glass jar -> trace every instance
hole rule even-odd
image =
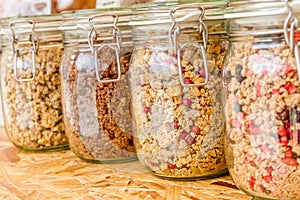
[[[68,148],[68,142],[64,130],[63,115],[62,111],[59,67],[64,48],[62,42],[62,35],[59,27],[62,21],[60,16],[52,15],[47,16],[42,16],[18,18],[8,18],[1,20],[2,32],[4,33],[1,35],[3,52],[1,62],[1,87],[4,118],[5,125],[8,136],[14,145],[22,149],[35,151],[44,150],[63,149]]]
[[[226,172],[225,154],[223,144],[224,125],[222,111],[222,85],[221,70],[227,47],[225,24],[223,17],[223,9],[225,5],[222,1],[210,3],[179,4],[175,3],[151,4],[134,8],[137,15],[130,23],[133,27],[133,33],[134,49],[129,72],[131,100],[131,111],[133,119],[135,138],[135,143],[139,161],[155,175],[162,178],[183,179],[210,178]]]
[[[299,17],[300,3],[295,1],[290,3],[280,1],[269,2],[237,1],[231,4],[225,17],[229,19],[228,30],[230,45],[224,66],[225,113],[226,119],[226,159],[231,176],[238,187],[247,193],[256,197],[266,199],[300,199],[300,187],[299,183],[300,165],[300,96],[299,69],[299,34],[300,29],[295,26]]]
[[[123,162],[137,159],[133,142],[131,117],[129,111],[130,100],[129,89],[127,74],[133,46],[131,38],[131,29],[128,25],[130,10],[102,10],[97,10],[74,11],[63,13],[64,23],[63,25],[65,50],[61,66],[63,95],[63,102],[66,130],[71,148],[78,157],[87,161],[94,162]]]

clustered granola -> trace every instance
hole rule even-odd
[[[65,116],[66,132],[68,136],[70,145],[76,155],[83,159],[96,162],[117,161],[122,161],[136,158],[132,134],[132,125],[129,110],[130,99],[129,90],[129,86],[126,74],[129,68],[129,63],[131,56],[131,51],[127,48],[123,48],[120,58],[121,72],[121,80],[109,83],[103,83],[97,82],[95,69],[94,56],[89,52],[80,52],[72,51],[65,57],[69,59],[63,67],[63,89],[65,97],[64,101],[65,107]],[[104,48],[98,52],[99,64],[99,71],[101,80],[109,80],[117,78],[117,63],[114,55],[115,51],[110,48]]]
[[[132,60],[129,76],[131,86],[132,102],[132,112],[136,137],[136,147],[139,160],[156,175],[164,177],[177,178],[185,178],[206,177],[217,174],[226,169],[223,141],[224,125],[223,120],[221,100],[221,78],[219,69],[221,66],[215,64],[216,55],[222,54],[222,60],[225,53],[222,42],[210,42],[207,48],[211,50],[207,52],[208,68],[208,83],[204,86],[196,86],[184,87],[180,84],[177,61],[177,56],[170,50],[162,44],[150,44],[141,46],[136,50]],[[201,53],[199,49],[192,45],[188,45],[181,50],[182,71],[185,84],[203,83],[205,79],[205,71]],[[210,46],[218,46],[214,50]],[[217,62],[221,65],[222,62]]]
[[[65,133],[65,129],[63,121],[63,117],[61,99],[60,77],[59,70],[62,55],[64,48],[61,45],[48,48],[39,48],[35,57],[35,61],[32,60],[32,53],[23,51],[18,57],[18,65],[17,76],[22,79],[31,78],[33,74],[32,69],[32,63],[35,62],[36,71],[34,80],[30,81],[20,82],[15,79],[14,72],[14,57],[12,53],[7,51],[3,51],[1,71],[2,76],[1,80],[5,119],[5,124],[8,136],[16,146],[29,150],[38,150],[68,147],[68,142]]]
[[[225,82],[227,89],[227,97],[225,110],[227,123],[227,128],[228,166],[232,176],[237,185],[244,190],[256,196],[265,197],[270,197],[278,199],[287,198],[296,199],[300,199],[300,187],[299,183],[300,177],[300,106],[300,85],[297,75],[296,64],[294,56],[285,42],[274,42],[271,44],[259,42],[241,42],[237,44],[233,43],[232,49],[225,72]]]

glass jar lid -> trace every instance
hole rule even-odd
[[[203,15],[203,10],[206,14],[203,16],[203,20],[213,20],[224,19],[224,10],[227,4],[225,0],[218,0],[216,1],[196,1],[198,2],[190,1],[177,1],[171,2],[153,3],[137,5],[132,7],[133,11],[134,11],[135,17],[130,21],[130,25],[135,26],[141,26],[161,24],[169,24],[173,23],[172,17],[170,17],[170,10],[174,8],[173,15],[176,10],[176,17],[175,22],[186,22],[197,21],[200,15]]]
[[[92,42],[95,47],[100,43],[107,42],[112,42],[120,39],[119,43],[125,44],[131,41],[131,29],[129,25],[128,25],[130,17],[132,13],[130,9],[112,8],[110,9],[96,9],[90,10],[68,11],[62,13],[63,19],[63,23],[61,29],[63,32],[65,45],[72,45],[76,44],[77,46],[91,44]]]
[[[40,16],[16,17],[5,18],[0,20],[0,24],[2,28],[1,34],[2,40],[2,46],[12,45],[13,47],[16,43],[24,45],[34,43],[40,43],[62,42],[62,35],[59,29],[62,23],[62,19],[60,15],[38,15]]]

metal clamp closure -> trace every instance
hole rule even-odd
[[[300,41],[295,41],[294,34],[294,33],[298,26],[298,19],[294,16],[293,11],[293,9],[289,3],[289,0],[285,0],[286,7],[289,13],[285,21],[284,22],[284,35],[286,43],[289,45],[291,52],[294,52],[295,56],[296,63],[297,67],[298,75],[298,79],[300,82],[300,64],[299,51],[298,49],[300,45]]]
[[[14,75],[16,80],[20,82],[22,82],[31,81],[35,79],[36,69],[35,63],[35,59],[36,53],[39,47],[38,38],[37,34],[34,32],[35,26],[35,22],[31,20],[17,20],[19,21],[14,21],[9,23],[9,26],[11,30],[12,35],[11,40],[11,46],[14,56]],[[31,49],[32,59],[31,70],[32,76],[29,78],[20,78],[18,75],[18,58],[23,51],[25,51],[25,48],[17,48],[18,43],[20,38],[18,36],[21,34],[28,34],[28,40],[32,45],[32,51]],[[27,24],[31,25],[30,31],[26,31],[18,32],[18,35],[16,35],[14,28],[17,24]]]
[[[88,21],[91,29],[88,35],[88,43],[95,60],[95,69],[97,81],[101,83],[105,83],[116,82],[120,80],[121,76],[120,56],[120,52],[122,40],[122,37],[121,32],[117,26],[118,20],[118,15],[111,14],[99,14],[97,15],[89,16]],[[98,51],[99,51],[106,46],[116,51],[116,59],[118,75],[116,79],[102,80],[101,81],[100,75],[98,69]],[[97,31],[95,26],[93,22],[94,19],[98,18],[102,18],[103,17],[111,17],[113,18],[112,31],[112,37],[115,41],[115,43],[113,44],[101,44],[97,46],[96,47],[95,43],[98,38],[97,37]]]
[[[169,30],[169,38],[170,42],[173,52],[177,54],[177,58],[179,75],[181,85],[186,87],[189,86],[202,86],[207,84],[208,80],[208,71],[206,55],[206,49],[208,38],[208,31],[207,27],[203,21],[203,18],[205,14],[205,10],[203,7],[193,6],[185,6],[181,7],[177,7],[170,10],[169,13],[170,17],[172,21],[172,24]],[[184,82],[184,79],[182,71],[181,60],[181,50],[189,44],[199,48],[202,54],[203,60],[203,66],[205,70],[205,80],[203,83],[199,83],[195,84],[195,83],[190,84]],[[181,29],[179,25],[176,22],[174,15],[176,11],[180,10],[182,9],[196,9],[200,11],[199,20],[198,32],[202,37],[203,44],[199,43],[185,43],[182,45],[180,47],[177,41],[180,34]]]

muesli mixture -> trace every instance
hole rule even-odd
[[[66,56],[67,60],[63,62],[63,85],[65,110],[66,132],[68,136],[71,148],[80,158],[91,161],[111,161],[136,159],[134,144],[133,143],[131,118],[129,112],[130,97],[129,92],[129,86],[126,74],[129,68],[129,63],[131,56],[131,50],[128,48],[123,48],[120,58],[121,72],[121,80],[109,83],[101,83],[97,81],[96,77],[94,57],[89,51],[83,52],[70,51]],[[104,48],[98,53],[99,65],[99,72],[101,80],[117,79],[117,65],[115,57],[115,51],[110,48]]]
[[[17,76],[21,79],[30,78],[33,76],[32,67],[32,63],[35,62],[36,71],[34,80],[21,82],[16,80],[14,74],[14,55],[9,51],[4,50],[2,55],[1,68],[1,80],[6,129],[8,136],[15,145],[21,148],[29,150],[38,150],[59,148],[64,147],[68,147],[68,142],[65,133],[65,129],[63,121],[63,117],[61,99],[60,76],[59,71],[62,54],[64,49],[61,45],[48,48],[39,48],[35,57],[35,61],[32,60],[32,55],[31,51],[25,51],[18,56],[18,65]]]
[[[223,143],[224,124],[223,120],[221,100],[221,77],[219,69],[221,64],[216,58],[224,59],[225,50],[223,42],[210,42],[207,47],[208,79],[208,83],[203,86],[193,86],[183,87],[180,82],[177,61],[177,56],[169,48],[168,44],[166,45],[159,43],[155,44],[147,44],[139,46],[134,53],[129,74],[131,87],[132,103],[132,112],[136,137],[136,147],[139,160],[156,175],[164,177],[175,178],[182,178],[209,177],[225,171],[226,167]],[[182,71],[185,84],[203,83],[205,80],[205,70],[203,64],[203,56],[200,50],[194,45],[188,45],[181,50],[181,57]]]
[[[231,175],[238,186],[249,193],[256,196],[280,199],[284,198],[295,199],[300,199],[300,166],[300,84],[298,78],[295,59],[289,48],[284,42],[273,41],[272,44],[257,42],[247,42],[233,43],[232,49],[225,72],[225,84],[227,89],[226,106],[225,110],[227,123],[227,140],[226,144],[228,151],[226,154],[228,158],[227,162]]]

